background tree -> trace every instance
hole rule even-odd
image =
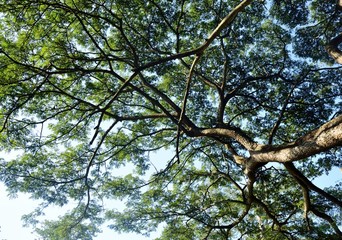
[[[161,223],[166,223],[160,239],[340,239],[341,182],[321,190],[311,181],[341,164],[342,127],[341,102],[342,91],[341,66],[333,61],[339,62],[341,37],[341,10],[340,1],[299,0],[239,1],[134,0],[130,1],[114,0],[1,0],[0,4],[1,18],[0,56],[1,80],[0,98],[1,146],[4,151],[18,150],[16,160],[1,160],[0,178],[6,185],[10,194],[25,192],[43,201],[40,207],[25,219],[36,227],[38,233],[45,239],[91,239],[105,220],[116,231],[131,231],[147,234]],[[70,201],[78,202],[76,207],[59,220],[40,222],[35,221],[49,204],[64,206]],[[175,154],[169,159],[159,158],[163,169],[155,168],[149,157],[151,153],[167,149]],[[103,208],[103,200],[125,199],[127,207],[124,212]],[[134,168],[131,173],[120,177],[115,169],[125,166]]]

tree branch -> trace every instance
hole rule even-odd
[[[325,46],[326,50],[331,57],[339,64],[342,64],[342,52],[338,47],[342,42],[342,34],[341,32],[338,36],[330,40],[330,42]]]
[[[284,165],[288,171],[296,180],[304,185],[310,189],[323,196],[327,199],[339,206],[342,207],[342,201],[339,200],[333,196],[323,190],[319,188],[315,185],[308,179],[296,168],[292,162],[288,162],[290,163],[284,163]]]
[[[310,132],[302,137],[298,139],[294,142],[287,144],[278,146],[262,145],[258,145],[258,149],[250,151],[250,160],[257,162],[290,162],[303,159],[328,150],[332,148],[342,146],[342,115],[338,116],[320,127]]]
[[[252,1],[253,0],[244,0],[231,11],[220,23],[214,30],[210,35],[206,41],[200,46],[198,48],[180,53],[179,53],[156,60],[136,68],[132,71],[138,72],[162,63],[194,55],[194,54],[199,55],[201,55],[214,40],[220,33],[223,29],[227,27],[235,18],[239,12],[243,11],[245,7],[249,5]]]
[[[335,222],[330,216],[323,212],[322,212],[311,206],[310,211],[317,216],[327,221],[332,226],[335,231],[340,237],[342,236],[342,232],[340,231],[338,226],[337,226]]]
[[[222,127],[210,128],[200,129],[193,134],[196,136],[219,137],[224,137],[231,138],[235,140],[241,144],[245,149],[249,150],[253,150],[257,148],[258,144],[255,142],[249,137],[240,129],[235,127],[227,127]]]

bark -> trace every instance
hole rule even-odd
[[[324,152],[332,148],[342,146],[342,115],[338,116],[317,129],[310,132],[296,141],[292,143],[284,145],[278,146],[265,146],[259,151],[250,151],[250,161],[266,163],[267,162],[283,162],[281,163],[296,161],[319,153]]]
[[[336,37],[334,38],[327,44],[326,49],[328,53],[338,64],[342,64],[342,52],[338,47],[342,42],[342,33],[341,33]]]
[[[195,136],[217,137],[226,137],[231,138],[235,140],[241,144],[245,149],[249,150],[253,150],[257,148],[258,146],[259,145],[247,136],[245,135],[241,129],[229,127],[217,127],[219,128],[214,128],[202,129],[195,133]]]
[[[338,47],[342,42],[342,34],[341,32],[338,36],[330,40],[330,42],[326,45],[326,49],[328,53],[331,57],[335,59],[335,60],[338,64],[342,64],[342,52]],[[341,14],[340,13],[342,10],[342,0],[336,0],[336,8],[337,14]]]
[[[320,127],[308,133],[302,137],[291,143],[282,145],[266,145],[258,144],[246,135],[241,129],[228,127],[200,129],[192,129],[191,135],[199,137],[223,137],[233,139],[238,142],[249,152],[250,156],[246,161],[250,166],[258,163],[277,162],[285,163],[303,159],[336,147],[342,146],[342,116],[341,114]],[[241,161],[241,163],[245,161]]]
[[[342,0],[336,0],[337,7],[336,5],[337,11],[342,11]]]

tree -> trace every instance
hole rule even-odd
[[[342,127],[341,103],[342,87],[340,58],[341,28],[341,2],[311,0],[231,1],[101,0],[8,0],[0,2],[1,15],[0,64],[1,87],[0,96],[1,147],[3,151],[16,151],[17,157],[13,160],[5,159],[1,161],[0,178],[6,185],[10,194],[25,192],[43,201],[39,209],[24,218],[36,227],[39,234],[45,239],[92,239],[105,221],[114,230],[147,234],[162,223],[166,224],[159,239],[340,239],[341,182],[323,189],[315,185],[313,180],[341,165]],[[71,201],[79,204],[59,220],[40,222],[36,220],[48,205],[64,206]],[[148,156],[166,149],[175,154],[169,159],[159,158],[163,169],[156,169]],[[114,199],[125,200],[127,209],[123,212],[103,208],[102,203]],[[124,176],[118,175],[116,169],[124,166],[135,168],[132,172]]]

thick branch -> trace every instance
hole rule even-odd
[[[223,128],[217,127],[219,128],[212,128],[202,129],[196,132],[195,135],[196,136],[217,137],[219,137],[217,136],[231,138],[233,139],[240,143],[242,146],[248,150],[254,150],[259,145],[255,142],[245,134],[244,133],[241,129],[237,128],[229,127],[221,127]]]
[[[256,162],[289,162],[299,160],[328,150],[335,147],[342,146],[342,115],[339,116],[324,124],[317,129],[310,132],[296,141],[292,143],[284,145],[278,146],[271,146],[265,145],[259,150],[254,151],[250,151],[250,160]]]
[[[334,60],[339,64],[342,64],[342,52],[338,47],[342,42],[342,33],[340,33],[337,37],[333,38],[326,46],[326,50],[331,57],[335,59]]]

